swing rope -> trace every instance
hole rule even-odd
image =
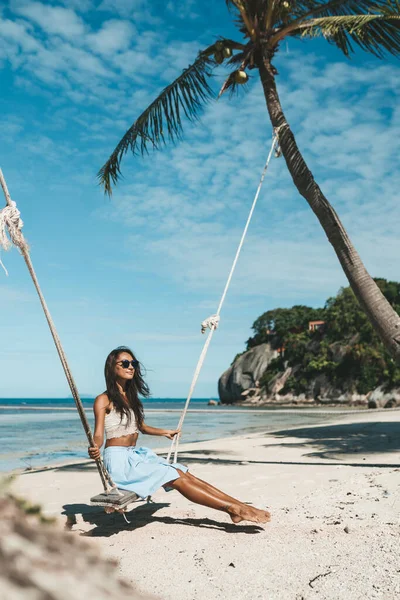
[[[43,295],[30,257],[28,245],[22,233],[23,222],[16,204],[11,198],[1,168],[0,171],[0,184],[3,190],[7,206],[0,211],[0,246],[5,250],[9,250],[13,244],[18,248],[24,259],[27,266],[37,292],[62,365],[85,432],[90,446],[94,447],[94,439],[74,380],[63,348],[47,305]],[[121,495],[101,459],[96,460],[96,464],[103,486],[105,492],[109,493],[114,490]],[[1,261],[0,262],[6,273],[7,271]],[[6,236],[8,231],[10,239]]]
[[[187,411],[200,373],[213,335],[219,324],[220,318],[220,313],[228,291],[249,227],[259,196],[274,150],[275,150],[278,157],[280,152],[278,139],[280,127],[275,129],[271,146],[266,163],[262,172],[259,184],[252,204],[249,213],[236,254],[221,297],[216,313],[203,321],[201,325],[201,333],[205,333],[207,329],[210,329],[199,358],[182,414],[181,415],[177,428],[180,432],[173,438],[166,461],[170,462],[172,453],[174,452],[174,458],[173,463],[177,462],[179,442],[182,428]]]

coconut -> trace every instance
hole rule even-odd
[[[234,75],[235,82],[238,84],[243,84],[247,82],[249,78],[247,74],[244,70],[237,70]]]
[[[285,0],[283,3],[283,7],[286,9],[289,9],[290,7],[290,2],[289,2]]]
[[[222,52],[217,51],[214,55],[214,59],[217,64],[221,64],[224,60],[224,56]]]
[[[232,55],[232,51],[230,47],[225,47],[223,50],[223,54],[224,58],[230,58]]]

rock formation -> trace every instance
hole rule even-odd
[[[305,393],[297,394],[286,389],[289,378],[294,378],[300,374],[300,365],[289,366],[286,362],[283,369],[270,378],[266,386],[262,386],[259,382],[272,359],[276,358],[278,354],[269,343],[259,345],[240,355],[221,377],[218,384],[220,399],[223,404],[243,403],[247,405],[276,404],[340,404],[352,406],[367,406],[371,408],[392,408],[400,406],[400,388],[394,388],[388,391],[381,386],[364,394],[354,392],[355,380],[340,381],[340,389],[323,373],[319,373],[309,380]],[[337,362],[341,361],[343,355],[342,348],[339,344],[333,344],[333,355]]]
[[[391,390],[390,392],[385,392],[381,387],[376,388],[369,396],[368,399],[368,408],[392,408],[400,406],[400,390],[399,388]]]
[[[257,346],[239,356],[231,366],[220,378],[218,385],[218,389],[221,402],[227,404],[244,400],[249,390],[253,390],[258,388],[258,382],[272,359],[277,357],[278,353],[272,348],[270,344],[265,343]],[[250,395],[254,398],[254,393]]]

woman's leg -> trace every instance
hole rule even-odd
[[[168,483],[168,486],[174,488],[192,502],[228,513],[234,523],[239,523],[240,521],[247,520],[259,523],[264,523],[270,521],[270,515],[267,511],[263,511],[246,505],[226,495],[219,490],[209,489],[200,483],[195,477],[191,476],[190,477],[178,470],[180,477],[172,482]]]
[[[244,503],[232,497],[205,481],[200,479],[188,471],[185,476],[192,478],[197,484],[197,485],[206,489],[211,493],[222,498],[227,502],[234,502],[242,504],[246,506]]]

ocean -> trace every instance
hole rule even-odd
[[[87,458],[87,441],[73,399],[0,399],[0,472],[4,473],[73,461]],[[268,431],[295,426],[305,426],[326,421],[335,418],[335,410],[313,409],[279,409],[275,408],[255,409],[231,406],[207,406],[208,399],[193,399],[186,417],[181,438],[181,443],[202,441],[259,431]],[[144,402],[146,424],[151,426],[172,429],[176,428],[185,399],[152,399]],[[141,435],[138,443],[155,449],[168,446],[171,442],[163,437],[145,436]],[[92,399],[82,399],[90,423],[93,428]]]

